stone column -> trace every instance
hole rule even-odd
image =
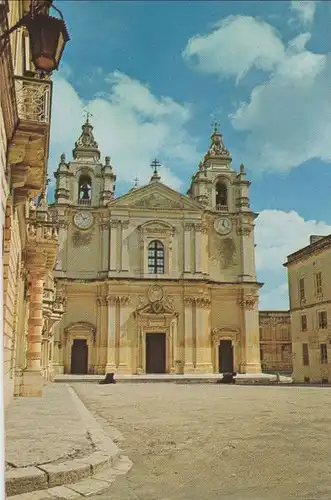
[[[105,372],[106,373],[116,372],[116,359],[115,355],[116,347],[116,306],[117,302],[116,297],[108,297],[108,316],[107,339],[107,362]]]
[[[117,260],[118,254],[117,256],[118,237],[117,239],[118,233],[118,221],[114,220],[115,221],[111,221],[110,225],[111,229],[110,240],[110,271],[115,272],[117,271]]]
[[[193,334],[194,336],[193,327],[193,316],[192,301],[189,297],[184,300],[184,318],[185,340],[185,359],[184,372],[187,373],[194,371],[194,357]]]
[[[191,236],[192,232],[193,224],[189,223],[185,223],[184,226],[184,272],[190,274],[192,273],[192,241]]]
[[[121,240],[122,247],[121,262],[121,272],[128,272],[129,270],[129,253],[128,249],[129,229],[129,221],[122,221],[121,224],[122,232],[121,230],[122,235]]]
[[[242,309],[243,319],[243,328],[244,336],[241,342],[241,373],[261,373],[260,353],[259,334],[259,314],[257,306],[258,300],[258,296],[254,294],[246,294],[240,301],[240,305]]]
[[[43,288],[44,274],[37,271],[30,271],[30,283],[29,287],[30,293],[30,301],[28,327],[27,344],[27,360],[26,369],[23,373],[23,383],[21,391],[21,396],[41,396],[44,383],[42,372],[41,358],[42,350],[43,309]]]

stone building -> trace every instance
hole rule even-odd
[[[256,278],[254,254],[254,221],[257,216],[250,208],[248,193],[250,184],[242,164],[238,173],[231,166],[231,157],[216,126],[212,134],[210,146],[193,177],[186,197],[161,183],[157,160],[153,162],[154,171],[149,183],[141,187],[135,186],[123,196],[115,197],[115,174],[108,156],[103,163],[88,118],[73,150],[73,158],[68,162],[63,154],[56,173],[55,203],[49,208],[59,223],[59,248],[55,273],[58,285],[66,304],[66,313],[55,329],[54,368],[57,373],[96,373],[115,372],[132,374],[155,373],[207,373],[233,370],[243,373],[260,373],[258,293],[261,285]]]
[[[52,326],[61,318],[62,306],[55,298],[52,270],[55,263],[57,247],[57,230],[49,220],[47,212],[46,193],[47,166],[50,126],[52,83],[48,77],[40,79],[30,59],[30,43],[26,28],[22,26],[10,35],[10,41],[6,36],[0,42],[0,160],[1,194],[2,270],[3,300],[4,385],[5,406],[11,401],[13,395],[40,395],[44,379],[51,376],[51,368],[48,361],[51,355]],[[0,0],[0,35],[16,24],[29,10],[30,4],[29,0]],[[35,8],[44,13],[48,12],[50,2],[45,0],[35,0]],[[38,209],[31,201],[41,194],[41,202]],[[43,300],[44,285],[47,293]]]
[[[331,356],[330,346],[331,342],[331,330],[330,326],[331,310],[331,235],[327,236],[311,236],[309,245],[288,256],[287,261],[284,265],[288,271],[293,357],[293,373],[295,382],[331,382],[330,362]]]
[[[262,370],[267,373],[279,372],[285,374],[292,374],[292,343],[291,334],[290,311],[259,311],[260,335],[260,354]]]

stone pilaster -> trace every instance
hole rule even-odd
[[[211,373],[213,370],[211,343],[210,320],[210,312],[211,300],[207,297],[186,297],[185,302],[185,373]]]
[[[28,325],[26,364],[26,369],[23,373],[23,382],[20,395],[25,396],[41,396],[44,383],[41,360],[42,350],[43,309],[43,289],[44,273],[33,270],[30,274],[29,294],[30,296]]]
[[[193,224],[191,223],[185,223],[184,226],[184,270],[185,274],[191,274],[192,272],[192,234]]]
[[[250,221],[245,220],[240,221],[240,225],[237,229],[237,233],[240,237],[241,253],[241,277],[243,281],[256,281],[255,260],[254,234],[253,229],[254,227]]]
[[[117,249],[118,251],[118,236],[119,222],[116,220],[114,220],[110,222],[110,233],[111,231],[110,238],[110,271],[115,273],[118,269],[118,254]]]
[[[121,272],[128,272],[129,270],[129,252],[128,248],[129,238],[129,221],[122,221],[121,224],[121,241],[122,245],[121,262]]]
[[[100,256],[101,259],[100,266],[101,271],[108,271],[109,261],[109,222],[106,218],[101,221],[100,228],[101,249]]]
[[[194,356],[194,344],[193,340],[194,334],[193,330],[195,323],[193,320],[193,306],[192,302],[188,297],[184,301],[184,317],[185,339],[185,360],[184,371],[189,372],[193,370],[195,361]]]
[[[243,329],[244,335],[241,341],[241,365],[240,369],[241,373],[261,373],[260,353],[259,334],[259,314],[257,306],[258,304],[258,296],[253,293],[249,294],[243,294],[239,302],[242,309],[243,325]]]
[[[115,356],[116,342],[116,297],[108,297],[108,314],[107,337],[107,359],[105,373],[110,373],[116,371],[116,360]]]

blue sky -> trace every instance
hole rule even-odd
[[[256,223],[256,261],[259,279],[265,283],[261,296],[260,308],[279,309],[288,307],[286,270],[281,266],[288,254],[307,244],[310,234],[331,234],[330,190],[331,186],[331,102],[330,97],[331,75],[330,36],[331,2],[240,2],[179,2],[159,2],[59,1],[55,3],[62,11],[72,38],[66,48],[60,70],[54,77],[53,118],[49,170],[54,173],[62,151],[70,160],[73,144],[79,134],[83,118],[82,109],[87,106],[93,115],[91,119],[103,156],[110,155],[118,178],[117,195],[121,194],[131,187],[136,173],[143,184],[151,174],[149,163],[156,155],[163,165],[161,173],[165,183],[184,193],[200,159],[208,147],[212,119],[220,121],[225,143],[232,153],[234,169],[244,162],[252,183],[250,193],[252,209],[260,213]]]

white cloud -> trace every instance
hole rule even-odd
[[[212,33],[205,35],[197,35],[189,40],[183,52],[184,59],[192,64],[199,70],[205,73],[214,74],[224,77],[235,77],[237,82],[252,68],[271,71],[284,57],[284,47],[274,27],[269,24],[249,16],[230,16],[222,21]]]
[[[187,133],[185,127],[191,116],[190,105],[181,104],[168,97],[157,98],[147,86],[116,70],[105,79],[109,87],[109,91],[87,103],[89,110],[92,114],[91,122],[94,127],[94,134],[103,156],[111,155],[113,167],[119,181],[133,182],[134,176],[138,177],[141,184],[148,182],[151,175],[150,162],[156,155],[164,166],[160,171],[162,181],[176,189],[180,188],[181,182],[172,169],[172,163],[189,165],[196,164],[199,158],[194,141]],[[83,120],[83,110],[86,106],[70,83],[57,75],[54,79],[54,88],[49,169],[51,174],[56,170],[61,152],[67,153],[67,162],[71,157],[71,152],[80,133]]]
[[[256,221],[255,238],[256,246],[256,264],[258,276],[262,282],[266,278],[265,285],[261,291],[260,309],[279,309],[288,308],[287,276],[287,272],[283,265],[287,260],[288,255],[308,245],[310,235],[326,235],[331,234],[331,226],[322,221],[309,220],[307,221],[295,211],[287,212],[276,210],[264,210],[259,215]]]
[[[314,1],[305,0],[303,1],[295,0],[291,2],[291,10],[294,14],[299,23],[304,26],[308,26],[313,22],[315,14],[316,8],[316,2]],[[294,21],[292,17],[289,22]]]
[[[225,19],[216,30],[206,35],[190,39],[183,53],[185,60],[192,62],[192,57],[196,62],[196,68],[207,74],[216,74],[221,77],[234,77],[238,83],[248,70],[260,68],[266,72],[265,82],[252,88],[249,100],[234,106],[234,111],[229,115],[233,128],[247,133],[238,152],[252,169],[286,171],[314,158],[320,158],[326,161],[331,161],[331,152],[329,141],[331,134],[331,103],[330,98],[331,56],[323,53],[315,53],[305,48],[311,35],[307,33],[301,33],[285,46],[275,29],[267,23],[245,16],[238,16]]]

